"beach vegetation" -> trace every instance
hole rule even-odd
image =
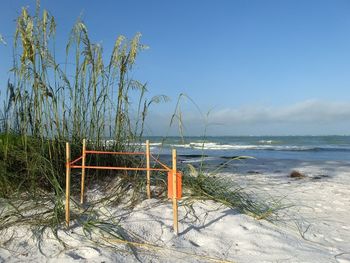
[[[13,64],[6,90],[6,101],[0,113],[0,209],[0,230],[19,224],[27,224],[41,228],[52,227],[55,233],[64,223],[65,149],[65,142],[70,142],[72,156],[80,156],[83,138],[87,138],[87,147],[97,150],[124,151],[134,151],[142,147],[146,118],[150,107],[154,104],[168,101],[168,96],[162,95],[147,98],[148,88],[146,84],[131,78],[131,73],[140,52],[148,47],[141,43],[141,34],[137,33],[131,40],[122,35],[116,38],[112,52],[106,61],[102,46],[91,39],[87,26],[80,18],[71,30],[65,50],[65,58],[58,57],[56,43],[56,19],[50,12],[41,9],[38,1],[36,11],[32,15],[26,7],[22,9],[16,21],[16,28],[13,41]],[[97,188],[103,192],[103,196],[99,199],[90,202],[88,208],[80,206],[77,201],[79,194],[79,171],[72,173],[72,200],[74,208],[71,219],[81,223],[87,232],[97,227],[109,232],[115,237],[126,239],[116,227],[112,228],[108,222],[112,217],[106,218],[104,222],[96,218],[96,210],[101,204],[108,205],[126,204],[131,207],[145,199],[146,177],[139,172],[132,172],[90,171],[87,183],[87,189]],[[190,166],[182,167],[184,174],[183,180],[184,198],[182,205],[190,206],[196,200],[211,200],[261,219],[267,219],[280,208],[279,203],[265,203],[231,182],[215,175],[216,170],[208,173]],[[88,155],[87,163],[102,166],[110,165],[135,167],[144,166],[144,160],[139,157],[102,155],[98,156]],[[151,184],[157,188],[157,197],[166,201],[166,174],[156,174],[152,175]],[[176,110],[170,122],[171,126],[176,118],[181,122],[181,112]],[[183,133],[183,126],[179,124],[179,130]]]

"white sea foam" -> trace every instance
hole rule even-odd
[[[163,144],[160,142],[153,142],[148,144],[151,146],[160,146]],[[147,144],[145,143],[141,143],[142,146],[145,146]]]
[[[198,142],[190,142],[192,143],[184,144],[172,144],[171,147],[181,148],[205,150],[269,150],[284,151],[282,150],[289,151],[304,151],[316,149],[314,147],[300,146],[291,146],[283,145],[277,146],[279,145],[261,145],[249,144],[245,145],[235,144],[222,144],[211,142],[204,143]]]
[[[259,140],[259,143],[262,144],[269,144],[276,143],[276,141],[272,140]]]
[[[115,140],[104,140],[103,143],[107,146],[113,146],[115,144]],[[146,143],[142,142],[143,143],[135,142],[130,142],[129,145],[134,146],[146,146]],[[156,147],[163,145],[162,144],[161,142],[152,142],[148,144],[151,146]]]
[[[204,161],[216,160],[215,159],[217,158],[213,157],[203,157],[201,158],[187,159],[181,162],[186,163],[200,163]]]

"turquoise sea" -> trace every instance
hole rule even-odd
[[[205,155],[211,157],[250,156],[260,159],[293,159],[297,160],[344,161],[350,161],[350,136],[218,136],[196,137],[166,137],[168,138],[153,136],[155,137],[148,137],[151,143],[152,152],[163,154],[169,153],[171,148],[176,148],[179,155],[188,156]]]

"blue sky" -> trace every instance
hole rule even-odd
[[[198,105],[204,114],[210,110],[207,122],[198,114],[195,107],[187,100],[182,103],[186,135],[202,135],[205,123],[209,124],[208,133],[214,135],[241,135],[350,134],[350,22],[350,1],[346,0],[313,1],[289,0],[266,1],[262,0],[180,1],[81,1],[49,1],[41,1],[41,6],[49,10],[56,18],[58,31],[57,38],[62,54],[70,29],[81,13],[93,41],[102,43],[105,53],[109,53],[117,36],[121,34],[131,37],[137,32],[142,32],[142,42],[151,47],[140,55],[133,74],[135,78],[148,83],[150,95],[165,94],[172,98],[172,102],[155,106],[151,112],[147,128],[147,133],[156,135],[165,133],[178,95],[184,93],[191,97]],[[14,31],[15,24],[14,20],[22,6],[28,6],[33,9],[36,1],[21,1],[3,0],[0,4],[0,32],[8,42],[8,46],[0,46],[0,83],[2,91],[8,79],[8,70],[11,64],[11,37]]]

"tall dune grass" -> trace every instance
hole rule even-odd
[[[123,36],[117,37],[108,61],[104,61],[103,48],[90,39],[86,25],[79,19],[72,28],[66,47],[65,63],[58,63],[56,59],[56,22],[54,16],[37,6],[34,16],[30,14],[27,8],[23,8],[15,24],[13,64],[10,79],[7,86],[7,101],[1,113],[0,162],[0,192],[3,197],[23,189],[31,193],[42,187],[51,188],[60,194],[64,172],[64,141],[70,141],[73,147],[72,151],[77,152],[75,145],[81,145],[82,138],[88,138],[95,148],[104,147],[102,139],[107,137],[116,142],[110,147],[116,150],[123,150],[142,137],[147,110],[150,105],[167,99],[164,95],[146,99],[147,86],[129,77],[139,52],[147,47],[140,43],[141,34],[137,33],[130,41]],[[129,113],[130,107],[136,108],[136,116]],[[130,99],[138,97],[135,104]]]

